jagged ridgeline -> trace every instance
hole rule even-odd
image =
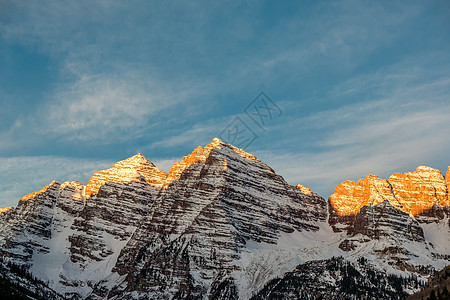
[[[395,174],[386,181],[370,175],[363,181],[341,183],[328,201],[302,185],[292,186],[271,168],[252,155],[215,138],[210,144],[196,149],[177,163],[166,173],[139,154],[117,163],[109,169],[95,173],[86,185],[72,181],[61,183],[54,181],[39,191],[23,197],[15,208],[4,209],[0,214],[0,249],[4,278],[22,278],[27,283],[19,287],[49,299],[61,297],[71,299],[251,299],[337,298],[396,299],[419,291],[430,275],[450,264],[449,171],[445,177],[437,170],[423,166],[411,173]],[[21,270],[21,275],[15,277],[13,270]]]

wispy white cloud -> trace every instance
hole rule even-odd
[[[171,59],[168,37],[173,38],[181,29],[189,36],[179,36],[181,43],[188,43],[186,49],[196,47],[197,32],[205,21],[206,15],[201,14],[195,18],[175,7],[165,10],[165,4],[145,4],[142,9],[117,2],[112,3],[102,1],[94,2],[86,1],[64,4],[57,1],[47,1],[43,3],[34,2],[29,5],[20,2],[8,3],[10,17],[0,23],[0,34],[5,41],[39,50],[58,62],[53,71],[59,75],[51,90],[47,91],[44,99],[38,99],[41,105],[39,110],[30,115],[18,114],[17,119],[24,124],[33,124],[27,128],[18,128],[2,129],[2,136],[12,135],[16,137],[16,143],[9,143],[9,148],[26,140],[31,144],[33,140],[30,135],[50,136],[64,142],[82,141],[100,144],[133,140],[151,132],[166,129],[165,122],[182,111],[184,117],[199,114],[199,109],[194,105],[185,103],[190,99],[194,99],[210,91],[207,78],[186,78],[182,80],[176,76],[176,70],[172,70],[172,78],[167,79],[167,73],[151,55],[158,56],[168,62],[179,59],[176,55]],[[180,22],[166,22],[170,17],[157,14],[183,14]],[[140,24],[139,19],[152,21],[145,23],[156,28],[149,28]],[[183,21],[193,25],[192,29],[182,25]],[[166,44],[167,51],[160,48],[159,44]],[[189,9],[195,9],[194,5],[182,5]],[[21,21],[10,22],[14,17]],[[204,113],[206,105],[201,105]],[[21,140],[20,135],[26,136]]]
[[[63,85],[53,97],[53,101],[49,101],[43,108],[42,114],[46,113],[44,125],[46,131],[58,135],[64,140],[69,141],[73,140],[88,141],[96,143],[103,143],[109,140],[129,140],[141,136],[144,130],[148,130],[150,125],[155,127],[162,121],[157,114],[184,100],[180,95],[159,89],[150,81],[145,84],[138,79],[131,77],[117,78],[100,75],[98,76],[84,76],[73,84]]]
[[[334,87],[326,97],[331,101],[343,101],[344,104],[299,118],[286,119],[285,123],[278,126],[278,130],[284,127],[290,132],[296,127],[297,133],[287,142],[282,140],[279,148],[286,147],[288,151],[257,151],[257,155],[285,177],[292,184],[303,183],[325,196],[329,196],[336,185],[347,179],[356,180],[370,173],[387,178],[393,172],[413,171],[418,165],[427,165],[445,171],[450,162],[448,155],[450,144],[448,132],[450,125],[450,108],[448,104],[450,89],[450,77],[443,71],[447,66],[434,67],[431,75],[429,68],[429,60],[425,59],[414,63],[407,61],[358,78],[352,78]],[[310,131],[319,134],[318,138],[310,138]],[[299,145],[297,149],[288,148],[291,145]],[[367,97],[362,101],[356,101],[360,97]]]
[[[294,152],[256,151],[257,156],[267,163],[292,184],[304,184],[326,197],[332,193],[336,185],[345,180],[356,180],[364,177],[370,173],[386,178],[394,172],[414,171],[417,166],[426,165],[439,169],[444,173],[450,162],[448,155],[450,144],[446,128],[450,128],[450,109],[434,108],[427,111],[417,112],[395,117],[388,116],[384,118],[380,115],[376,123],[369,119],[347,127],[340,126],[329,134],[321,143],[321,151]],[[329,112],[328,116],[332,119],[335,112]],[[370,110],[363,113],[371,114]]]

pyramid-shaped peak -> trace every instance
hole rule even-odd
[[[156,187],[161,187],[163,182],[168,174],[165,172],[159,169],[149,160],[145,158],[142,154],[138,153],[138,154],[116,163],[110,169],[97,172],[91,177],[86,187],[85,196],[89,197],[98,192],[101,186],[109,182],[122,183],[136,182],[144,180],[149,184]]]
[[[211,143],[206,146],[205,148],[209,147],[218,148],[226,147],[232,150],[237,154],[241,156],[252,160],[255,160],[260,161],[255,156],[247,152],[243,149],[236,147],[230,144],[225,142],[218,138],[214,138]]]
[[[135,166],[142,165],[150,165],[154,167],[154,164],[140,153],[137,154],[126,159],[118,162],[113,166],[115,166],[120,167],[118,166],[131,165],[137,165]]]
[[[240,156],[249,159],[259,161],[254,155],[250,154],[245,151],[225,142],[218,138],[214,138],[211,142],[204,147],[200,146],[193,150],[191,154],[184,156],[182,160],[176,163],[172,166],[166,179],[164,185],[166,187],[179,178],[184,170],[188,168],[192,165],[196,163],[201,161],[205,161],[209,156],[212,150],[217,149],[228,149]]]
[[[220,144],[223,143],[221,144],[225,143],[220,139],[216,137],[217,138],[213,138],[212,143]]]

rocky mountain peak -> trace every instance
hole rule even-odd
[[[52,188],[58,188],[60,185],[57,181],[53,180],[52,182],[45,186],[39,191],[36,191],[29,194],[23,197],[19,200],[19,203],[25,201],[29,200],[36,197],[37,196],[44,193],[45,192],[49,189]]]
[[[81,191],[80,190],[84,189],[84,185],[83,185],[77,181],[67,181],[63,183],[62,183],[60,187],[62,189],[71,188],[69,189],[77,190]]]
[[[297,188],[299,188],[302,193],[306,195],[316,195],[316,193],[315,193],[310,189],[300,184],[299,185],[298,183]]]
[[[408,172],[403,174],[399,173],[395,173],[389,177],[389,182],[392,187],[393,194],[402,207],[401,210],[415,216],[425,212],[431,209],[436,205],[442,207],[449,206],[448,197],[448,189],[446,181],[444,177],[439,170],[423,166],[417,168],[415,172]]]
[[[342,183],[337,186],[333,194],[329,198],[330,204],[336,211],[339,216],[356,215],[362,207],[376,205],[387,199],[397,207],[395,199],[391,193],[390,195],[391,188],[387,180],[382,179],[377,176],[369,174],[365,179],[360,179],[356,182],[349,180]]]
[[[150,165],[154,167],[155,167],[153,163],[142,155],[143,154],[139,153],[126,159],[122,161],[117,162],[116,164],[121,165]]]
[[[415,216],[430,210],[435,206],[441,207],[445,207],[449,206],[447,181],[449,181],[448,175],[446,180],[439,170],[424,166],[419,166],[415,172],[399,173],[395,173],[386,180],[373,175],[367,175],[365,179],[361,179],[356,182],[352,181],[346,181],[338,185],[333,194],[329,197],[330,204],[336,212],[338,216],[343,216],[356,215],[362,207],[376,205],[386,200],[393,206],[402,211]]]
[[[231,145],[224,142],[218,138],[214,138],[211,143],[207,144],[205,147],[200,146],[195,149],[190,155],[184,156],[182,160],[176,163],[172,166],[166,179],[164,183],[164,187],[168,187],[172,182],[180,178],[182,172],[194,164],[202,161],[206,161],[210,154],[213,149],[217,149],[228,148],[233,150],[237,154],[243,157],[254,160],[258,160],[255,156],[248,153],[241,149],[235,147]]]
[[[103,170],[96,173],[91,177],[86,186],[85,193],[86,198],[87,198],[95,194],[99,191],[100,187],[108,182],[120,183],[139,182],[144,181],[153,186],[157,187],[161,187],[167,176],[167,173],[159,169],[150,161],[140,154],[138,154],[114,164],[113,167],[107,170]]]
[[[419,173],[434,173],[438,174],[442,175],[441,174],[440,170],[436,169],[426,166],[419,166],[416,168],[416,172]]]

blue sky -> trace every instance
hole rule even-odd
[[[356,180],[370,173],[386,178],[392,173],[412,171],[419,165],[427,165],[445,172],[449,164],[450,132],[450,4],[446,1],[216,1],[70,1],[7,1],[0,1],[0,206],[15,205],[21,196],[40,188],[52,180],[77,180],[84,184],[94,172],[139,152],[165,170],[199,145],[206,145],[238,116],[259,137],[245,149],[271,166],[291,184],[303,184],[327,198],[338,183],[348,179]],[[283,112],[266,123],[263,131],[243,111],[261,91],[265,92]]]

